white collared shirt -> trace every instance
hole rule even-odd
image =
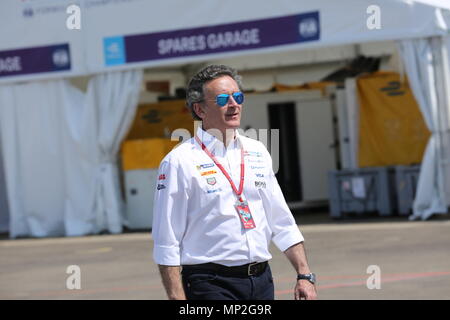
[[[225,148],[223,143],[198,127],[197,135],[225,169],[239,189],[241,155],[240,144],[244,147],[245,179],[243,197],[247,201],[256,226],[254,229],[244,229],[235,207],[237,197],[225,176],[196,141],[192,138],[171,151],[162,161],[159,168],[157,187],[155,191],[152,234],[154,241],[153,256],[156,264],[174,266],[212,262],[228,266],[235,266],[255,262],[263,262],[272,258],[268,248],[271,240],[282,251],[304,240],[287,205],[273,171],[271,157],[264,145],[260,142],[241,135],[236,131],[236,138]]]

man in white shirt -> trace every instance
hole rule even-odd
[[[241,80],[234,69],[220,65],[211,65],[199,71],[190,81],[187,91],[187,105],[196,120],[202,120],[202,127],[197,129],[196,136],[175,148],[161,162],[155,194],[153,231],[154,247],[154,260],[159,266],[163,282],[169,299],[274,299],[274,289],[272,275],[268,262],[272,257],[268,249],[271,241],[286,255],[297,273],[297,280],[294,291],[294,299],[316,299],[315,275],[310,272],[303,244],[304,239],[298,228],[286,203],[274,174],[270,155],[262,143],[238,134],[244,97],[241,88]]]

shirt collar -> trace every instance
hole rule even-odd
[[[201,126],[198,126],[196,134],[199,139],[200,139],[207,148],[207,149],[212,151],[218,147],[220,147],[224,148],[224,144],[220,141],[214,136],[201,128]],[[238,141],[241,142],[240,133],[239,135],[239,130],[235,129],[235,139],[228,144],[227,150],[233,149],[238,147]]]

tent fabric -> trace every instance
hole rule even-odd
[[[376,72],[361,76],[357,79],[358,97],[360,110],[359,114],[360,118],[358,158],[359,167],[368,167],[398,165],[408,165],[421,163],[426,145],[430,135],[410,88],[407,79],[402,82],[398,73],[392,72]]]
[[[34,236],[38,237],[62,235],[64,230],[64,203],[65,185],[63,159],[63,140],[61,133],[63,128],[61,108],[63,101],[62,93],[66,83],[62,80],[0,86],[0,126],[2,142],[2,149],[9,208],[9,227],[10,237],[15,238],[21,236]]]
[[[9,208],[9,234],[11,238],[26,236],[40,237],[68,235],[73,236],[95,233],[105,230],[114,233],[122,231],[122,213],[117,166],[115,159],[121,142],[131,123],[135,113],[142,76],[142,71],[127,71],[98,75],[91,80],[86,94],[74,88],[67,80],[46,81],[0,86],[0,125],[4,166]]]
[[[66,109],[67,121],[71,130],[67,132],[72,156],[66,158],[65,165],[68,173],[69,187],[66,204],[66,227],[67,235],[80,235],[99,232],[105,230],[114,233],[120,233],[122,229],[122,213],[124,208],[120,194],[119,178],[116,157],[121,143],[132,122],[136,110],[142,78],[142,71],[133,71],[115,72],[97,75],[89,81],[84,104],[68,104]],[[66,94],[71,95],[67,101],[77,101],[72,90],[66,90]]]
[[[447,206],[450,207],[450,138],[450,36],[446,36],[443,40],[444,40],[443,53],[443,65],[440,71],[442,77],[444,77],[443,81],[440,81],[441,85],[443,86],[442,91],[446,96],[446,102],[440,112],[442,124],[444,130],[442,133],[443,153],[444,164],[443,162],[445,175],[444,183],[446,191]]]
[[[442,8],[445,9],[450,10],[450,3],[449,1],[437,0],[414,0],[414,2],[418,3],[422,3],[430,6],[434,6],[438,8]]]
[[[96,76],[90,84],[88,90],[88,96],[93,98],[94,105],[98,105],[98,130],[98,157],[97,169],[98,174],[96,200],[96,214],[98,221],[104,222],[97,224],[114,233],[118,233],[122,231],[122,221],[123,204],[120,195],[120,190],[118,170],[116,159],[122,141],[129,129],[135,115],[143,74],[142,70],[131,70],[133,71],[118,72],[103,74]]]
[[[9,228],[9,210],[7,200],[7,195],[5,175],[4,171],[2,151],[1,142],[1,138],[0,140],[0,233],[7,232]],[[0,135],[1,137],[1,133],[0,131]]]
[[[441,157],[443,150],[443,146],[441,143],[441,134],[444,129],[440,127],[440,123],[439,118],[442,111],[448,110],[448,106],[441,98],[446,93],[439,89],[440,79],[437,77],[438,69],[442,67],[442,63],[444,59],[448,59],[448,57],[443,57],[438,53],[442,50],[443,42],[440,38],[428,38],[424,39],[404,40],[399,42],[399,46],[411,87],[424,117],[427,126],[431,133],[431,136],[428,142],[423,160],[413,207],[413,213],[410,219],[427,219],[434,214],[443,214],[447,213],[447,202],[445,197],[444,172],[441,161]]]

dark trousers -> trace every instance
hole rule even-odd
[[[269,264],[261,274],[250,276],[230,276],[207,270],[197,270],[190,268],[186,271],[183,267],[182,274],[182,280],[186,296],[188,300],[274,300],[274,285],[271,270]]]

